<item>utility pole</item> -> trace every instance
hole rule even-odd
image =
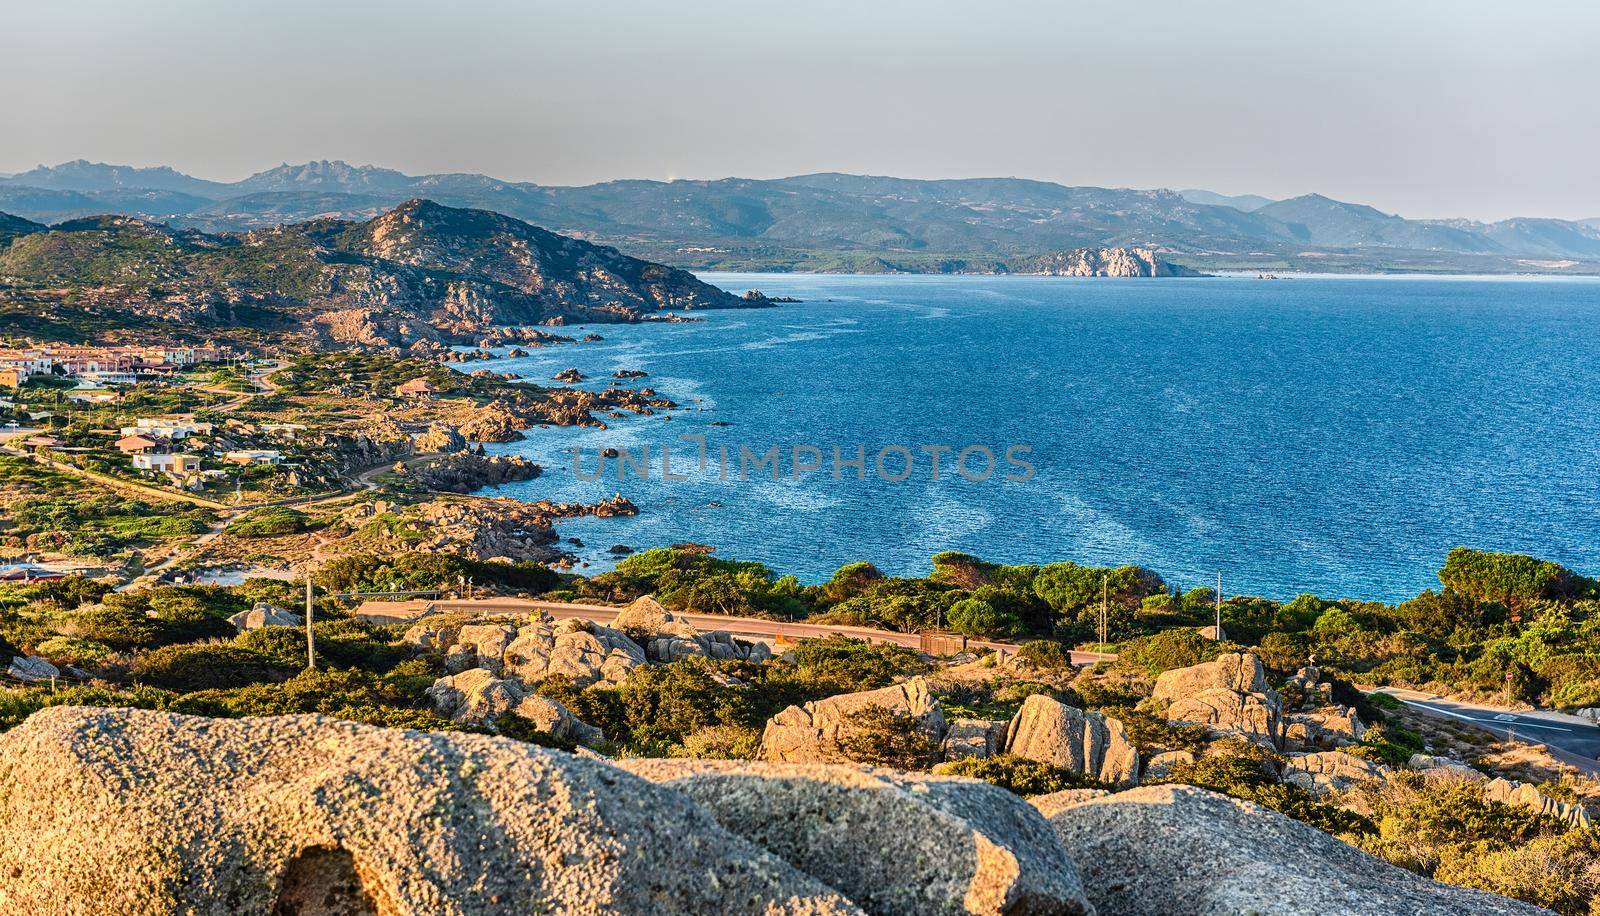
[[[1217,573],[1217,582],[1215,598],[1216,614],[1216,632],[1218,641],[1221,641],[1223,634],[1221,622],[1222,602],[1222,576],[1220,568]]]
[[[1108,607],[1109,579],[1108,575],[1103,577],[1102,588],[1102,604],[1099,629],[1100,641],[1100,651],[1104,652],[1106,643],[1108,639]]]
[[[314,639],[313,610],[313,582],[309,570],[306,575],[305,588],[305,614],[304,612],[306,635],[308,666],[308,670],[314,670],[316,661]]]

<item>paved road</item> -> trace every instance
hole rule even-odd
[[[1592,775],[1600,775],[1600,730],[1591,720],[1551,711],[1536,710],[1518,711],[1467,703],[1430,694],[1396,688],[1381,688],[1408,706],[1427,715],[1467,722],[1503,737],[1514,735],[1517,740],[1543,745],[1556,757]]]
[[[712,614],[681,614],[682,618],[700,630],[724,630],[738,636],[767,641],[780,637],[802,639],[841,635],[877,643],[889,643],[914,648],[920,645],[920,635],[863,627],[822,625]],[[510,614],[528,613],[537,609],[556,619],[578,618],[609,625],[621,608],[605,606],[507,598],[450,599],[408,603],[420,607],[430,603],[436,610]],[[1071,655],[1073,665],[1088,665],[1098,661],[1113,659],[1115,655],[1073,651]],[[970,639],[967,644],[970,649],[998,649],[1015,652],[1016,644]]]

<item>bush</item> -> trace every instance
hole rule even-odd
[[[324,566],[315,576],[318,585],[337,592],[397,590],[452,590],[468,580],[479,586],[498,586],[513,590],[541,593],[555,587],[559,581],[558,576],[546,567],[532,563],[491,563],[442,554],[409,553],[390,556],[357,555],[338,558]]]
[[[1213,660],[1228,649],[1226,644],[1200,636],[1196,630],[1186,628],[1167,630],[1154,635],[1133,640],[1121,646],[1118,660],[1142,669],[1153,676],[1173,669],[1188,667]]]
[[[1600,911],[1600,877],[1595,864],[1600,861],[1600,831],[1591,828],[1538,837],[1527,843],[1484,852],[1452,851],[1434,872],[1435,879],[1462,886],[1480,889],[1545,907],[1565,916],[1590,916]]]
[[[35,711],[51,706],[75,706],[164,710],[178,709],[182,699],[178,694],[150,687],[135,687],[125,690],[96,687],[75,686],[56,689],[41,687],[0,691],[0,732],[18,725]]]
[[[318,620],[314,626],[316,648],[319,664],[339,668],[356,668],[377,673],[386,671],[411,657],[413,650],[408,646],[392,642],[378,626],[355,619]],[[307,650],[304,627],[274,627],[259,628],[240,634],[235,641],[236,645],[267,655],[283,666],[298,670],[305,666]]]
[[[1449,552],[1444,566],[1438,573],[1439,580],[1445,587],[1475,600],[1499,603],[1517,610],[1537,599],[1562,597],[1570,594],[1577,584],[1570,572],[1558,564],[1519,554],[1480,551],[1458,546]]]
[[[420,729],[482,731],[451,721],[433,712],[420,692],[413,692],[392,681],[362,671],[302,670],[293,677],[278,683],[257,684],[233,690],[206,691],[183,698],[183,703],[206,704],[223,711],[215,715],[240,716],[259,716],[313,713],[382,726]]]
[[[231,636],[235,631],[230,623],[206,616],[174,620],[151,616],[137,607],[118,607],[109,604],[81,610],[70,617],[67,622],[73,636],[120,650],[145,649]]]
[[[263,682],[281,681],[293,675],[296,669],[284,665],[269,655],[232,645],[203,644],[169,646],[149,652],[137,660],[130,673],[138,681],[161,688],[181,692],[235,688]]]
[[[1272,632],[1263,636],[1255,652],[1267,668],[1281,672],[1293,672],[1304,666],[1308,660],[1308,654],[1303,639],[1295,634],[1280,632]]]
[[[876,644],[835,635],[824,638],[803,641],[791,651],[793,666],[774,666],[764,672],[766,681],[790,684],[803,698],[789,701],[798,702],[843,693],[859,692],[887,686],[908,676],[926,673],[931,667],[917,653],[907,648],[885,643]]]
[[[979,779],[1025,797],[1048,794],[1069,789],[1109,787],[1079,772],[1012,755],[1001,755],[987,758],[966,757],[941,765],[938,769],[939,773]]]
[[[762,734],[759,728],[732,725],[706,726],[685,737],[680,748],[674,748],[672,756],[678,756],[703,759],[755,759],[759,751]]]
[[[839,740],[840,751],[846,758],[857,763],[906,770],[922,769],[938,759],[940,748],[938,742],[927,734],[915,718],[885,707],[873,705],[861,708],[847,715]]]
[[[1393,767],[1404,767],[1413,755],[1426,752],[1426,743],[1419,733],[1389,722],[1370,726],[1360,745],[1364,756],[1374,757]]]
[[[226,532],[236,537],[247,538],[278,536],[305,532],[308,528],[308,516],[304,513],[288,507],[263,507],[249,511],[227,526]]]
[[[1017,660],[1033,668],[1043,670],[1063,670],[1071,666],[1069,654],[1059,642],[1048,640],[1032,640],[1022,645],[1017,652]]]

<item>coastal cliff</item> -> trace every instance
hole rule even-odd
[[[1153,249],[1116,247],[1112,248],[1086,248],[1062,251],[1011,261],[1008,266],[1012,274],[1071,277],[1116,277],[1120,278],[1201,276],[1200,272],[1163,260]]]

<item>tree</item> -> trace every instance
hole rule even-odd
[[[957,632],[974,636],[1008,635],[1020,629],[1021,621],[1017,618],[1005,615],[989,602],[978,598],[966,598],[955,603],[950,609],[948,616],[948,625]]]
[[[1536,599],[1566,597],[1579,584],[1568,570],[1558,564],[1519,554],[1478,551],[1463,546],[1449,551],[1444,567],[1438,573],[1439,580],[1447,588],[1479,601],[1497,602],[1513,610],[1519,610]]]

